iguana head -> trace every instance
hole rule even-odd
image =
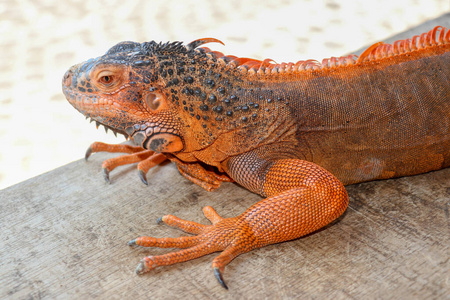
[[[200,39],[185,46],[178,42],[164,44],[153,42],[138,43],[134,42],[122,42],[113,47],[104,55],[74,66],[64,74],[62,85],[64,94],[70,103],[85,116],[92,119],[117,133],[123,134],[145,148],[160,152],[191,151],[201,149],[212,143],[220,131],[251,122],[254,106],[244,106],[244,114],[237,112],[236,107],[240,105],[239,94],[240,87],[233,83],[241,82],[242,72],[228,63],[222,53],[196,47],[207,42],[221,42],[214,39]]]

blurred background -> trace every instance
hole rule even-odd
[[[116,144],[125,140],[99,130],[68,104],[61,92],[61,79],[65,71],[73,64],[101,55],[113,45],[123,40],[144,41],[172,41],[177,40],[186,42],[205,37],[216,37],[227,45],[212,44],[207,47],[229,54],[260,59],[271,58],[277,62],[297,61],[301,59],[316,59],[347,54],[364,46],[381,40],[450,11],[450,0],[380,0],[376,1],[356,0],[352,1],[274,0],[221,0],[199,1],[177,0],[148,1],[140,0],[117,1],[39,0],[0,0],[0,189],[82,158],[90,143],[97,140]]]

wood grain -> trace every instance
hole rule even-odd
[[[225,271],[225,278],[230,288],[228,292],[218,285],[211,270],[211,264],[214,254],[192,261],[159,269],[142,276],[134,275],[134,268],[144,255],[163,253],[168,250],[135,248],[127,246],[127,241],[143,234],[158,236],[177,236],[183,234],[164,225],[156,225],[156,218],[168,213],[207,224],[201,213],[202,206],[211,205],[224,216],[235,216],[261,198],[234,184],[224,184],[217,192],[208,193],[182,177],[172,163],[157,167],[149,173],[149,187],[141,183],[133,167],[125,167],[111,174],[112,185],[104,184],[99,164],[110,154],[94,154],[88,162],[78,161],[11,187],[0,192],[2,209],[0,213],[1,239],[0,297],[27,298],[83,298],[87,297],[114,298],[178,298],[185,297],[208,298],[316,297],[359,298],[443,298],[448,292],[448,255],[449,251],[448,204],[450,197],[450,169],[412,177],[347,186],[350,197],[350,206],[344,216],[326,229],[297,240],[267,247],[242,255],[233,261]]]

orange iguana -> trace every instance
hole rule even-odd
[[[344,212],[348,204],[348,197],[344,185],[366,181],[418,174],[450,166],[450,30],[437,27],[427,33],[391,44],[376,43],[361,55],[324,59],[321,63],[312,60],[277,64],[268,59],[262,61],[225,55],[200,46],[209,42],[221,42],[211,38],[197,40],[185,45],[181,43],[123,42],[112,47],[105,55],[74,66],[65,74],[62,83],[65,96],[72,105],[88,118],[134,141],[137,146],[92,144],[86,155],[100,151],[129,153],[104,162],[105,178],[109,181],[108,173],[117,166],[137,162],[141,179],[146,183],[146,171],[167,159],[175,163],[182,175],[209,191],[218,188],[222,181],[233,181],[264,197],[238,217],[223,219],[209,206],[202,211],[213,224],[208,226],[166,215],[160,221],[195,235],[190,237],[172,238],[139,237],[128,244],[149,247],[176,247],[185,249],[163,255],[143,258],[136,271],[139,275],[159,266],[190,260],[213,252],[222,251],[212,263],[216,278],[226,288],[222,275],[225,266],[238,255],[266,245],[298,238],[329,224]]]

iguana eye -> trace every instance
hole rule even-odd
[[[103,84],[108,86],[109,85],[112,83],[113,83],[114,79],[113,73],[109,71],[103,71],[99,73],[97,77],[99,82]]]
[[[111,82],[112,80],[112,76],[103,76],[100,78],[100,82],[105,83],[103,84],[107,84]]]

